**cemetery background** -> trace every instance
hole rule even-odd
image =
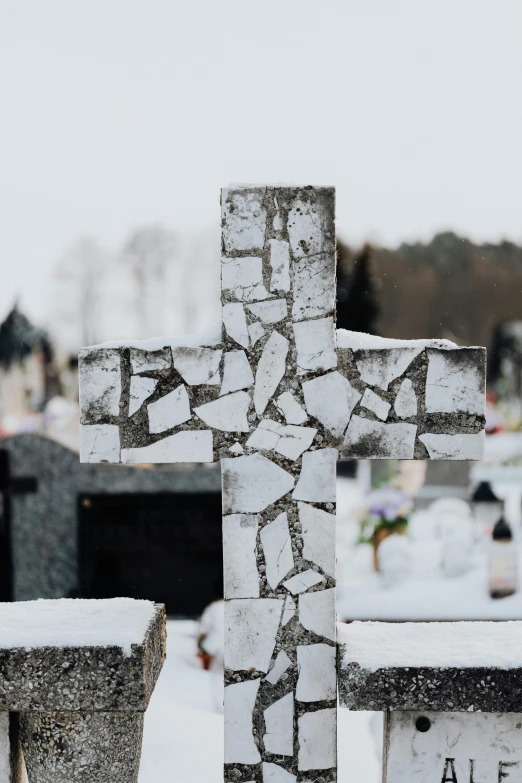
[[[73,447],[77,444],[77,380],[74,353],[79,345],[135,334],[154,336],[157,332],[191,333],[217,316],[219,238],[214,230],[188,228],[176,212],[171,199],[163,197],[162,207],[155,213],[142,205],[125,213],[124,227],[107,233],[99,218],[90,216],[91,205],[75,223],[67,209],[56,210],[57,216],[44,214],[45,202],[53,203],[60,188],[71,204],[81,202],[81,193],[88,184],[85,174],[66,186],[59,174],[60,155],[54,155],[36,145],[24,143],[18,155],[16,141],[9,145],[9,157],[17,161],[16,179],[26,171],[26,180],[23,189],[23,230],[18,229],[19,235],[32,234],[38,235],[38,246],[33,255],[39,271],[35,276],[47,284],[38,295],[38,307],[34,307],[35,297],[30,291],[30,274],[22,287],[3,271],[2,290],[4,309],[0,316],[8,322],[13,303],[20,294],[19,311],[28,313],[38,332],[42,326],[51,336],[54,360],[50,365],[39,361],[47,355],[38,339],[22,362],[13,362],[0,351],[0,390],[9,387],[9,392],[0,391],[0,404],[15,391],[17,421],[3,421],[5,435],[20,431],[37,430]],[[474,483],[483,477],[496,479],[495,490],[509,497],[509,511],[514,524],[518,522],[517,488],[520,484],[519,464],[522,452],[517,428],[520,418],[521,395],[520,386],[521,349],[518,340],[519,326],[510,323],[522,318],[518,293],[520,269],[520,233],[502,220],[508,209],[490,209],[489,198],[484,198],[488,213],[497,216],[497,226],[489,222],[483,230],[455,208],[449,219],[437,213],[436,226],[404,225],[395,215],[397,231],[373,242],[370,253],[363,250],[363,239],[374,240],[373,231],[379,231],[382,225],[379,201],[383,192],[384,212],[390,211],[394,202],[400,203],[400,213],[413,212],[413,202],[420,201],[423,213],[430,216],[436,210],[418,196],[419,190],[432,190],[433,173],[425,172],[420,183],[417,172],[409,183],[412,196],[398,195],[408,157],[426,160],[426,150],[410,155],[411,145],[415,140],[408,136],[407,126],[418,128],[417,106],[414,116],[407,117],[410,100],[404,91],[403,109],[404,129],[401,122],[394,123],[409,142],[408,154],[394,141],[381,157],[373,142],[352,143],[350,125],[366,128],[382,128],[382,109],[371,119],[372,106],[365,104],[370,78],[376,98],[380,96],[380,89],[367,72],[358,79],[364,91],[363,101],[354,111],[361,119],[344,123],[340,116],[329,133],[336,133],[335,125],[342,127],[342,143],[328,138],[335,160],[328,171],[315,167],[317,181],[338,183],[338,178],[348,171],[352,178],[343,191],[350,193],[350,209],[344,207],[339,222],[339,239],[351,247],[340,261],[346,275],[346,286],[340,285],[338,304],[339,327],[360,328],[340,322],[344,308],[348,319],[353,317],[354,303],[365,302],[366,310],[360,316],[364,324],[372,323],[368,330],[395,337],[438,336],[493,347],[492,380],[501,379],[501,384],[490,387],[504,396],[505,404],[500,412],[509,431],[495,435],[490,444],[492,455],[491,465],[482,465],[472,478]],[[167,728],[172,721],[187,731],[177,736],[176,754],[181,763],[185,759],[188,772],[197,757],[197,773],[202,780],[220,780],[221,718],[214,710],[213,691],[206,673],[199,670],[192,656],[197,631],[194,625],[174,625],[170,623],[171,640],[182,634],[183,655],[171,656],[164,674],[165,691],[157,690],[148,721],[153,720],[153,727],[146,736],[142,776],[145,783],[171,779],[170,762],[173,739]],[[303,160],[308,164],[315,149],[320,149],[324,160],[324,146],[316,144],[326,130],[312,123],[308,129],[301,123],[299,136],[307,143],[306,155],[294,163],[294,173],[286,174],[286,162],[293,154],[277,135],[277,141],[266,134],[262,144],[252,144],[253,150],[236,159],[233,146],[237,141],[235,133],[229,133],[229,120],[207,123],[207,117],[197,116],[193,121],[193,127],[205,128],[205,143],[198,143],[198,166],[192,165],[194,157],[187,153],[191,145],[174,143],[170,134],[168,151],[162,162],[181,153],[191,161],[192,172],[185,183],[194,203],[204,200],[211,205],[204,223],[210,224],[216,202],[216,183],[234,179],[264,179],[268,164],[264,158],[259,166],[254,160],[257,148],[269,149],[271,143],[276,156],[280,148],[282,157],[273,171],[275,177],[302,179]],[[341,581],[345,576],[347,590],[360,589],[372,607],[386,594],[393,610],[412,593],[411,582],[407,581],[384,593],[373,571],[369,546],[353,547],[358,528],[354,510],[359,504],[363,489],[371,482],[368,466],[362,466],[357,487],[347,481],[341,483],[340,495],[346,498],[345,536],[339,550],[346,554],[341,567]],[[55,530],[50,523],[46,529],[47,543],[39,537],[38,555],[54,552],[61,533],[60,545],[66,552],[49,565],[40,558],[35,579],[34,555],[38,542],[33,542],[27,553],[34,552],[29,572],[25,567],[20,577],[26,583],[24,589],[42,590],[46,595],[50,584],[61,589],[73,589],[73,555],[72,526]],[[314,66],[316,73],[327,78],[319,86],[311,74],[299,81],[307,90],[303,96],[284,88],[284,99],[288,109],[287,121],[294,122],[310,94],[310,83],[328,98],[328,106],[345,104],[348,89],[348,103],[353,102],[353,95],[347,83],[350,71],[360,73],[357,63],[348,68],[349,53],[344,40],[347,25],[337,24],[331,34],[344,36],[335,47],[329,39],[328,49],[336,51],[337,73],[333,80],[324,71],[326,59],[322,67]],[[505,182],[492,181],[488,172],[473,162],[473,168],[481,173],[476,181],[463,175],[460,165],[464,148],[475,134],[467,130],[462,137],[466,144],[452,143],[448,157],[450,168],[440,167],[444,172],[443,200],[448,199],[447,182],[457,182],[453,190],[460,193],[459,200],[465,204],[472,190],[491,193],[498,205],[503,198],[511,203],[516,203]],[[130,188],[127,176],[120,177],[126,189],[143,195],[144,204],[154,196],[151,180],[143,172],[151,162],[145,149],[154,149],[158,139],[144,133],[125,162],[133,182]],[[379,48],[394,79],[392,94],[408,88],[408,81],[392,72],[397,36],[393,36],[393,51],[385,57],[390,30],[377,44],[369,43],[384,21],[374,16],[364,38],[372,52],[372,62],[379,61]],[[90,193],[90,205],[98,204],[108,215],[114,202],[123,202],[122,193],[115,198],[114,182],[119,176],[109,165],[99,172],[95,196]],[[223,27],[235,14],[229,2],[222,20],[214,20],[216,29],[221,29],[220,50],[215,59],[226,57],[229,72],[235,72],[234,36]],[[363,749],[369,763],[373,753],[374,742],[365,716],[353,715],[349,735],[355,746]],[[304,62],[298,43],[286,35],[294,27],[282,8],[274,6],[273,11],[279,20],[283,15],[281,51],[293,68],[295,61]],[[19,531],[25,547],[25,536],[32,517],[43,510],[37,494],[14,497],[15,514],[26,521]],[[425,139],[433,139],[429,154],[435,159],[441,136],[430,120],[434,114],[446,115],[444,100],[432,95],[429,100],[430,124],[424,123]],[[34,442],[21,437],[4,445],[16,452],[16,473],[21,476],[36,475],[35,462],[25,461],[24,452]],[[499,107],[490,94],[489,115],[503,115],[505,131],[501,145],[509,158],[509,134],[513,133],[519,143],[518,119],[506,116],[506,102]],[[161,489],[163,481],[170,481],[156,469],[141,473],[139,468],[119,468],[114,470],[131,471],[147,489]],[[371,769],[362,767],[349,771],[342,753],[349,749],[341,743],[341,777],[351,781],[371,781]],[[264,21],[246,19],[240,38],[254,37],[252,50],[256,49],[264,37],[262,46],[268,46],[269,34],[261,35],[258,25]],[[216,739],[209,751],[217,755],[207,765],[193,743],[197,730]],[[261,94],[266,87],[266,77],[275,64],[271,55],[263,66],[263,74],[249,71],[254,87],[252,95]],[[267,128],[267,122],[260,119],[245,92],[240,99],[242,116],[252,119],[252,127]],[[78,116],[82,116],[83,126],[68,136],[80,140],[84,150],[89,150],[91,119],[77,110]],[[351,146],[364,161],[374,157],[382,168],[361,171],[346,156]],[[113,32],[113,46],[117,56],[130,57],[122,48],[119,23],[111,28],[111,20],[104,15],[104,23],[97,25],[101,31],[107,25]],[[204,45],[199,38],[206,32],[196,27],[183,33],[196,53],[202,53]],[[91,94],[76,88],[67,91],[68,100],[59,102],[69,105],[72,98],[81,94],[84,110],[89,112],[94,104]],[[52,175],[45,176],[30,156],[30,147],[37,150],[40,157],[52,159]],[[158,31],[155,23],[153,33],[147,41],[140,35],[136,51],[158,51],[157,42]],[[60,465],[51,446],[44,444],[41,451],[52,464],[56,483],[62,480]],[[500,611],[520,617],[518,594],[497,604]],[[112,111],[107,111],[102,122],[104,146],[111,147],[105,136],[119,123]],[[59,240],[50,253],[44,223],[47,219],[56,223]],[[193,299],[181,293],[192,276],[197,276],[200,287]],[[59,110],[54,106],[46,118],[53,135],[60,140],[59,120],[51,115]],[[361,229],[359,203],[367,203],[371,226]],[[94,467],[87,490],[93,492],[102,488],[103,481]],[[61,8],[60,18],[54,19],[54,26],[58,31],[67,29],[71,22]],[[437,80],[446,80],[445,91],[450,90],[458,69],[441,77],[437,58]],[[223,171],[209,176],[210,157],[222,160]],[[218,131],[226,128],[227,139],[217,148],[210,138]],[[403,5],[395,14],[402,27],[412,11]],[[163,178],[175,181],[175,190],[186,192],[176,170]],[[6,214],[10,215],[16,206],[15,187],[9,191]],[[16,256],[3,248],[2,257],[11,269],[17,266]],[[467,31],[470,18],[476,20],[480,13],[474,3],[466,15],[465,26]],[[481,577],[470,586],[473,597],[485,587],[485,579]],[[324,21],[314,19],[314,31],[304,30],[309,44]],[[27,183],[36,183],[35,192],[42,190],[31,213],[30,200],[32,189]],[[440,37],[453,57],[457,48],[443,31]],[[438,582],[452,593],[458,591],[452,580],[439,578]],[[387,173],[383,156],[397,161],[397,168]],[[272,96],[280,90],[278,76],[272,71]],[[477,77],[476,82],[481,87],[476,103],[484,101],[484,80]],[[310,22],[313,16],[300,4],[299,17]],[[63,70],[75,69],[76,48]],[[4,73],[17,73],[15,80],[24,78],[22,69],[5,68]],[[117,130],[118,145],[133,123],[126,122],[124,132]],[[508,167],[496,166],[496,171],[515,171],[513,156]],[[41,94],[46,95],[47,86],[61,82],[59,76],[48,80]],[[445,486],[447,491],[453,493],[455,485],[434,481],[435,486]],[[182,682],[190,676],[191,688],[180,693]],[[456,488],[467,492],[471,483],[468,478]],[[57,508],[61,498],[58,494],[54,499],[53,514],[61,515]],[[192,107],[180,105],[180,113],[187,118]],[[446,225],[454,226],[455,232],[439,233]],[[86,154],[94,170],[97,156]],[[48,111],[47,105],[39,114],[37,126]],[[2,240],[9,234],[10,226],[3,225]],[[420,70],[424,73],[427,61],[420,57]],[[196,180],[192,177],[195,168],[204,173]],[[395,116],[395,108],[386,103],[388,114]],[[447,302],[447,310],[440,311],[439,301]],[[237,98],[228,108],[236,114]],[[334,85],[335,95],[328,91],[327,82]],[[402,40],[405,51],[409,51],[410,41]],[[85,62],[91,62],[93,56],[89,48]],[[148,292],[145,298],[139,297],[140,287]],[[97,32],[90,29],[91,40],[97,40]],[[121,478],[120,486],[128,486],[128,478]],[[43,397],[38,391],[46,387],[50,390]],[[348,720],[347,712],[343,710],[339,719]],[[35,89],[34,85],[26,85],[28,95]],[[487,36],[482,42],[487,50],[490,42]],[[172,688],[168,698],[161,699],[168,688]],[[459,24],[458,11],[453,17],[454,24]],[[172,701],[181,706],[173,713]],[[503,44],[504,53],[509,51],[509,42]],[[410,60],[419,63],[418,52]],[[361,761],[352,751],[349,758]],[[11,48],[6,46],[2,53],[10,54]],[[104,201],[105,192],[110,193],[109,202]],[[139,277],[145,266],[148,270],[144,277]],[[75,148],[72,160],[80,158]],[[483,140],[480,154],[488,146]],[[424,506],[426,502],[424,495],[418,503]],[[138,111],[147,117],[142,104]],[[48,30],[48,40],[52,40],[53,31]],[[165,92],[171,94],[172,80]],[[387,129],[391,140],[394,127]],[[353,30],[352,19],[348,19],[349,29]],[[228,41],[229,55],[222,40]],[[518,68],[511,66],[509,70],[515,74]],[[18,117],[18,106],[11,116]],[[376,589],[370,591],[368,579]],[[48,55],[42,54],[40,66]],[[148,163],[141,168],[139,159]],[[348,592],[347,604],[353,604]],[[369,61],[365,55],[358,62]],[[221,87],[214,94],[222,96]],[[200,82],[194,93],[199,95]],[[393,24],[393,19],[387,19],[387,25]],[[511,238],[503,242],[503,234]],[[57,274],[50,274],[54,265]],[[83,76],[77,82],[84,85]],[[154,125],[147,116],[149,127]]]

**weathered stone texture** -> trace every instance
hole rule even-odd
[[[74,780],[86,783],[137,783],[138,778],[143,730],[143,714],[128,712],[71,712],[61,711],[45,712],[33,711],[20,714],[21,742],[29,783],[70,783]]]
[[[0,711],[18,712],[64,710],[145,712],[163,664],[166,646],[165,611],[163,605],[158,605],[154,617],[142,642],[133,645],[131,655],[127,657],[121,647],[68,647],[0,648]]]
[[[3,783],[23,783],[23,761],[30,783],[70,783],[72,779],[95,783],[137,783],[143,730],[143,717],[165,658],[166,638],[166,622],[164,606],[151,607],[152,617],[143,635],[144,625],[134,638],[125,636],[129,649],[118,646],[40,646],[35,631],[33,647],[0,647],[0,778]],[[79,632],[78,623],[83,623],[83,602],[66,602],[73,609],[71,638]],[[105,602],[87,602],[96,608],[97,622],[114,620]],[[65,622],[62,605],[57,602],[46,602],[47,619],[51,605],[61,623]],[[26,605],[24,617],[37,616],[42,609],[36,603]],[[128,613],[129,622],[134,615],[134,606],[141,614],[143,602],[131,603],[132,612]],[[150,613],[146,604],[147,621]]]
[[[333,783],[336,776],[336,696],[331,677],[335,635],[335,466],[338,457],[424,459],[429,456],[459,459],[480,456],[484,417],[484,354],[482,349],[459,349],[448,343],[363,344],[344,332],[337,347],[335,327],[335,249],[334,188],[237,186],[222,191],[222,289],[223,323],[221,343],[211,345],[216,359],[202,380],[179,366],[174,355],[172,368],[159,370],[145,363],[137,367],[128,348],[120,348],[122,388],[119,419],[113,416],[113,380],[106,393],[107,405],[85,404],[82,421],[85,427],[118,425],[123,459],[183,459],[203,459],[191,441],[171,452],[160,445],[177,435],[212,438],[212,456],[207,443],[204,458],[222,459],[226,609],[225,674],[225,738],[226,780],[238,783],[294,780]],[[131,372],[158,382],[149,397],[129,416]],[[188,403],[176,425],[169,402],[161,419],[161,433],[150,410],[182,387]],[[84,453],[84,460],[100,459],[98,440]],[[104,360],[90,360],[97,373]]]
[[[241,565],[226,544],[224,570],[235,575],[232,581],[225,576],[226,622],[225,661],[225,749],[227,781],[292,781],[314,769],[314,780],[335,781],[335,677],[332,689],[330,671],[335,655],[334,603],[335,475],[336,449],[322,449],[326,436],[323,422],[328,416],[318,394],[307,413],[305,386],[320,382],[327,367],[336,365],[334,326],[335,256],[332,190],[327,188],[258,188],[254,196],[264,229],[263,243],[258,230],[255,257],[262,260],[261,274],[223,287],[224,311],[242,306],[249,334],[260,323],[264,333],[245,351],[254,373],[253,406],[248,412],[249,433],[235,434],[242,449],[240,456],[223,459],[223,499],[225,531],[238,514],[255,514],[257,537],[254,548],[249,540],[248,553]],[[242,234],[236,237],[227,217],[243,204],[242,189],[224,191],[223,275],[229,268],[229,259],[244,253]],[[248,585],[253,577],[248,563],[255,557],[257,596],[235,601],[240,569],[248,568]],[[324,514],[321,546],[310,527],[315,514]],[[228,327],[224,340],[225,351],[238,350],[237,341]],[[326,721],[313,721],[317,707],[325,707]],[[315,676],[322,682],[313,692],[307,684]],[[241,707],[241,730],[232,710]],[[301,669],[300,701],[296,688]],[[246,713],[241,688],[249,700]],[[320,599],[307,606],[305,597]],[[236,546],[246,537],[240,534]]]

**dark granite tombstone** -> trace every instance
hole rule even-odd
[[[170,614],[189,616],[198,614],[221,590],[222,567],[220,471],[218,466],[156,466],[152,468],[80,464],[77,454],[51,440],[36,435],[24,434],[1,440],[0,449],[8,451],[12,481],[21,476],[34,478],[37,492],[12,495],[11,500],[10,548],[12,572],[11,597],[15,600],[31,600],[37,598],[129,596],[165,603]]]

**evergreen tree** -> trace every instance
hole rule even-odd
[[[370,245],[366,244],[361,251],[353,260],[353,267],[350,275],[347,270],[347,263],[349,255],[349,250],[343,243],[338,243],[338,256],[337,273],[338,277],[337,326],[344,329],[371,334],[377,334],[377,322],[379,311],[375,286],[372,275],[372,250]]]

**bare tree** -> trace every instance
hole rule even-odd
[[[175,266],[178,243],[175,234],[159,225],[153,225],[137,229],[130,237],[124,247],[121,258],[125,267],[131,274],[134,281],[137,324],[140,336],[146,337],[164,329],[165,319],[165,307],[172,304],[172,294],[167,289],[170,282],[169,268]]]
[[[100,341],[102,298],[104,277],[109,257],[107,252],[103,250],[96,240],[90,237],[84,237],[77,241],[62,257],[57,264],[53,277],[54,290],[53,305],[50,320],[51,328],[59,343],[71,350],[75,349],[79,346],[93,344]]]

